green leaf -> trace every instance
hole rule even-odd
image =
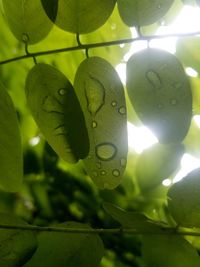
[[[0,82],[0,111],[1,109],[0,116],[0,188],[6,191],[17,192],[21,188],[23,179],[23,160],[21,140],[17,115],[14,108],[13,103],[9,95],[6,90]]]
[[[97,57],[90,57],[82,62],[76,73],[74,86],[78,97],[81,104],[87,125],[90,142],[90,149],[88,157],[84,161],[88,173],[99,188],[113,189],[121,182],[122,176],[125,169],[127,156],[127,132],[126,107],[123,86],[118,75],[113,67],[104,59]]]
[[[197,252],[186,240],[181,237],[174,235],[152,235],[148,236],[143,236],[143,246],[142,250],[144,259],[146,263],[146,267],[199,267],[200,263],[199,256]]]
[[[28,104],[39,128],[46,138],[48,142],[60,157],[69,162],[73,163],[80,159],[87,156],[89,148],[89,143],[88,136],[82,111],[81,110],[80,105],[70,82],[61,72],[47,64],[36,64],[30,71],[27,77],[26,84],[26,92]]]
[[[53,267],[57,266],[62,267],[87,267],[91,266],[94,267],[98,267],[103,256],[104,252],[103,244],[101,240],[98,235],[94,234],[69,233],[49,232],[42,232],[38,237],[39,246],[36,252],[29,262],[23,266],[26,267],[45,267],[43,266]],[[66,222],[68,223],[63,223],[56,226],[57,227],[71,228],[79,230],[80,229],[91,229],[89,226],[81,223],[73,222]]]
[[[127,64],[127,86],[128,94],[136,112],[143,123],[147,125],[156,135],[161,143],[166,143],[181,142],[186,135],[190,126],[192,111],[192,96],[189,82],[182,66],[176,57],[168,52],[157,49],[152,49],[150,48],[133,55],[129,60]]]
[[[97,29],[104,24],[111,14],[115,6],[116,0],[84,0],[86,1],[78,0],[69,0],[51,1],[51,4],[49,6],[49,1],[45,0],[42,0],[43,5],[49,17],[56,25],[64,30],[74,33],[86,33],[91,32]]]
[[[169,177],[178,167],[182,156],[184,152],[184,146],[181,144],[172,144],[168,145],[156,144],[143,152],[140,156],[137,163],[136,168],[136,175],[138,179],[138,182],[142,190],[147,190],[152,189],[157,186],[165,179]]]
[[[129,26],[143,26],[151,24],[158,21],[159,20],[165,15],[173,3],[173,0],[156,0],[152,1],[146,0],[117,0],[119,12],[121,17],[125,24]]]
[[[144,232],[144,231],[149,233],[153,232],[154,233],[158,233],[162,231],[163,230],[159,228],[157,222],[155,222],[146,217],[144,214],[137,212],[128,212],[110,203],[104,203],[103,206],[107,213],[109,214],[125,228],[132,228],[139,232]],[[159,225],[163,227],[163,223]]]
[[[37,247],[37,241],[35,236],[33,232],[24,230],[19,230],[1,229],[0,232],[0,266],[5,267],[20,267],[30,259]],[[23,221],[17,217],[13,215],[4,213],[0,213],[0,224],[13,225],[22,225],[26,226],[28,224]]]
[[[200,227],[200,172],[200,168],[191,172],[182,180],[171,187],[168,192],[168,200],[169,210],[175,220],[178,224],[179,225],[186,227]]]
[[[51,29],[53,25],[44,11],[40,0],[11,0],[13,1],[6,0],[2,0],[6,19],[7,19],[10,29],[17,39],[20,41],[28,42],[29,44],[33,44],[43,39],[48,34]]]

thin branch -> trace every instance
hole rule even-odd
[[[159,229],[162,231],[152,232],[152,230],[139,231],[133,228],[121,228],[105,229],[101,228],[97,229],[74,228],[54,227],[46,227],[30,225],[16,225],[0,224],[0,230],[6,229],[19,230],[24,230],[40,232],[60,232],[64,233],[85,234],[122,234],[141,235],[146,234],[153,235],[174,235],[195,236],[200,236],[200,232],[195,232],[187,230],[182,230],[174,228],[165,228]]]
[[[124,39],[111,41],[87,44],[82,44],[82,43],[76,46],[66,48],[62,48],[50,50],[40,51],[26,54],[1,61],[0,60],[0,65],[2,65],[21,60],[29,58],[33,58],[35,57],[42,56],[59,53],[74,51],[81,50],[86,50],[94,48],[98,48],[102,47],[113,46],[123,44],[129,44],[135,42],[135,41],[144,40],[148,41],[154,39],[160,39],[174,37],[181,38],[185,38],[187,37],[200,35],[200,31],[196,31],[198,32],[186,33],[169,34],[163,35],[158,35],[142,36],[144,35],[134,38]]]

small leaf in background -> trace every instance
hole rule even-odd
[[[45,38],[50,31],[53,25],[44,11],[40,0],[31,0],[27,1],[21,0],[13,0],[11,1],[7,0],[3,0],[3,7],[5,14],[5,16],[8,22],[10,29],[14,35],[19,41],[23,41],[32,44],[36,43]]]
[[[84,114],[87,126],[90,142],[90,149],[88,157],[84,161],[88,173],[99,188],[113,189],[120,184],[126,166],[127,152],[127,131],[126,106],[123,86],[118,75],[113,67],[104,59],[97,57],[90,57],[82,62],[76,73],[74,86]]]
[[[107,213],[109,214],[125,228],[132,228],[139,232],[139,231],[144,232],[144,231],[149,233],[154,232],[152,233],[157,233],[162,231],[158,226],[157,222],[155,222],[146,217],[144,214],[137,212],[128,212],[110,203],[104,203],[103,206]],[[160,226],[163,226],[163,222],[162,225]]]
[[[26,89],[27,101],[35,120],[48,142],[60,157],[69,162],[74,163],[78,160],[87,156],[89,148],[89,141],[84,119],[79,103],[72,86],[68,79],[59,71],[51,66],[46,64],[36,64],[30,71],[27,77],[26,84]]]
[[[36,252],[31,259],[24,267],[45,267],[43,266],[53,267],[57,266],[62,267],[98,267],[102,258],[104,253],[104,249],[103,244],[101,240],[98,235],[94,234],[68,233],[50,232],[44,232],[38,235],[38,248]],[[61,223],[63,224],[56,225],[56,227],[68,228],[81,229],[91,229],[89,226],[81,223],[73,222]]]
[[[51,1],[51,4],[47,3],[47,0],[42,0],[42,3],[45,10],[50,19],[59,27],[64,30],[74,33],[86,33],[91,32],[97,29],[103,25],[107,20],[111,14],[115,6],[116,0],[83,0],[85,1],[79,0],[69,0]],[[57,16],[55,15],[57,11]]]
[[[147,236],[143,236],[143,245],[142,249],[144,260],[146,264],[145,267],[200,267],[200,260],[199,256],[197,252],[186,240],[179,236],[173,235],[149,235]]]
[[[0,143],[0,188],[6,191],[17,192],[21,188],[23,179],[23,157],[21,139],[18,121],[17,115],[15,110],[11,99],[6,90],[0,82]]]
[[[168,192],[168,200],[169,210],[172,215],[174,219],[178,224],[178,225],[186,227],[200,227],[200,168],[191,172],[182,180],[171,187]]]
[[[23,230],[0,229],[0,266],[3,267],[19,267],[26,263],[32,256],[35,251],[37,247],[37,241],[35,236],[33,232],[24,230]],[[13,225],[17,226],[18,225],[25,226],[28,224],[23,221],[17,217],[13,215],[4,213],[0,213],[0,224]]]
[[[161,184],[163,180],[169,177],[178,167],[180,163],[181,158],[184,152],[184,146],[181,144],[172,144],[168,145],[157,144],[144,151],[140,156],[137,162],[136,169],[136,174],[138,182],[140,186],[141,190],[148,190],[152,189]]]
[[[167,12],[173,3],[175,1],[171,0],[156,0],[152,1],[146,0],[117,0],[119,12],[121,17],[125,24],[129,26],[143,26],[151,24],[156,22],[162,18]]]
[[[142,122],[148,126],[156,135],[161,143],[168,143],[181,142],[185,137],[190,126],[192,113],[192,96],[189,81],[181,64],[175,56],[163,50],[149,48],[133,55],[129,60],[127,64],[127,88],[129,97],[135,110]]]

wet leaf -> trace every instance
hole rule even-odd
[[[19,230],[1,229],[0,232],[0,266],[5,267],[16,267],[21,266],[29,260],[33,254],[37,247],[37,241],[35,236],[33,232],[24,230]],[[17,217],[13,215],[4,213],[0,213],[0,224],[13,225],[22,225],[26,226],[28,224],[23,221]]]
[[[79,266],[87,267],[91,266],[94,267],[98,267],[103,256],[104,252],[103,244],[101,240],[98,235],[92,234],[65,233],[54,232],[44,232],[38,235],[38,239],[39,245],[37,251],[28,263],[23,266],[26,267],[45,267],[43,266],[53,267],[57,266],[62,267],[81,267]],[[89,226],[81,223],[73,222],[66,222],[68,223],[63,223],[56,226],[57,227],[71,228],[78,229],[91,229]]]
[[[80,33],[78,34],[92,32],[100,27],[104,24],[111,14],[115,6],[116,0],[84,0],[86,1],[78,0],[62,0],[58,1],[54,0],[51,0],[51,4],[49,6],[49,1],[45,0],[42,0],[43,7],[45,8],[46,12],[49,17],[56,25],[64,30],[74,33]]]
[[[179,225],[186,227],[200,227],[200,197],[199,199],[200,191],[200,168],[191,172],[182,180],[171,187],[168,192],[168,200],[169,210],[175,220],[178,224]]]
[[[114,68],[104,59],[97,57],[90,57],[82,62],[78,69],[76,74],[74,86],[78,97],[86,120],[90,143],[90,149],[88,157],[84,161],[88,173],[99,188],[113,189],[120,183],[125,169],[127,156],[127,134],[126,107],[123,86]]]
[[[11,99],[6,90],[0,82],[0,111],[1,109],[0,116],[0,188],[6,191],[17,192],[21,188],[23,179],[23,167],[22,150],[21,139],[18,122],[17,115],[14,108],[13,103]]]
[[[136,112],[143,123],[147,125],[156,135],[161,143],[166,143],[181,142],[185,137],[190,126],[192,111],[192,97],[190,85],[182,66],[176,57],[168,52],[157,49],[152,49],[150,48],[133,55],[129,60],[127,64],[127,86],[128,94]]]
[[[117,0],[119,12],[122,19],[128,26],[143,26],[151,24],[156,22],[164,16],[167,12],[173,3],[173,0],[156,0],[152,1],[144,0]]]
[[[181,158],[184,152],[184,146],[181,144],[172,144],[168,145],[156,144],[143,152],[140,156],[137,163],[136,168],[136,177],[137,175],[139,185],[142,190],[148,190],[152,189],[162,183],[162,181],[170,176],[178,167],[180,163]]]
[[[69,162],[73,163],[80,159],[87,156],[89,148],[89,142],[83,114],[73,88],[69,81],[61,72],[47,64],[38,64],[32,68],[27,77],[26,84],[26,89],[27,101],[36,122],[41,131],[44,135],[48,142],[60,157]]]
[[[197,252],[186,240],[179,236],[173,235],[150,235],[146,236],[143,236],[143,246],[142,250],[144,259],[146,263],[146,267],[183,267],[196,267],[200,266],[200,261],[199,256]]]
[[[46,14],[43,8],[40,0],[30,0],[26,1],[22,0],[15,0],[11,1],[7,0],[3,0],[3,6],[6,18],[11,31],[19,41],[28,42],[29,44],[33,44],[43,39],[48,34],[51,29],[53,25]]]

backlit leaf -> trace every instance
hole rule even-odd
[[[91,32],[95,30],[104,24],[111,14],[115,6],[116,0],[69,0],[51,1],[50,6],[48,0],[42,0],[43,7],[45,8],[46,12],[50,18],[56,25],[64,30],[74,33],[86,33]]]
[[[200,261],[199,256],[197,252],[186,240],[179,236],[173,235],[149,235],[147,236],[143,236],[143,246],[142,250],[144,259],[146,263],[146,267],[200,267]]]
[[[26,267],[45,267],[43,266],[53,267],[57,266],[62,267],[87,267],[91,266],[94,267],[98,267],[103,256],[104,251],[103,244],[101,240],[98,235],[92,234],[65,233],[53,232],[44,232],[38,235],[38,239],[39,245],[37,251],[28,263],[23,266]],[[66,222],[55,226],[58,227],[70,228],[79,229],[92,229],[87,225],[75,222]]]
[[[173,217],[178,224],[179,225],[186,227],[200,227],[200,173],[200,169],[196,169],[188,174],[185,178],[171,187],[168,192],[168,201],[169,209]]]
[[[69,81],[61,72],[47,64],[38,64],[32,68],[27,77],[26,84],[26,89],[27,101],[35,120],[48,142],[60,157],[69,162],[73,163],[80,159],[87,156],[89,148],[89,143],[85,123],[81,109],[73,88]]]
[[[0,232],[0,266],[5,267],[16,267],[21,266],[29,260],[36,249],[37,247],[37,241],[35,236],[32,231],[20,230],[1,229]],[[13,225],[22,225],[26,226],[27,224],[19,218],[9,214],[4,213],[0,213],[0,224]]]
[[[156,135],[161,143],[181,142],[187,134],[190,125],[192,112],[192,97],[190,85],[182,66],[176,57],[168,52],[157,49],[152,49],[150,48],[133,55],[129,60],[127,64],[127,84],[128,94],[136,112],[143,123],[147,125]]]
[[[162,181],[170,176],[178,167],[182,156],[184,152],[184,146],[181,144],[174,144],[166,145],[156,144],[143,152],[140,156],[137,163],[136,168],[136,175],[138,179],[138,182],[142,190],[146,190],[151,189],[159,185]]]
[[[84,161],[88,173],[96,184],[101,188],[113,189],[120,183],[126,166],[127,150],[127,134],[126,107],[123,86],[114,68],[104,59],[97,57],[90,57],[82,62],[77,71],[74,85],[77,95],[80,101],[87,125],[90,142],[90,149],[88,157]]]
[[[20,189],[22,185],[23,175],[23,165],[22,152],[21,139],[18,122],[17,115],[14,108],[13,103],[11,99],[6,90],[0,82],[0,188],[6,190],[4,191],[16,192]]]
[[[12,32],[19,41],[23,41],[32,44],[37,42],[43,39],[48,34],[51,29],[53,25],[44,11],[40,0],[11,0],[13,1],[6,0],[2,0],[5,14],[9,26]]]
[[[122,19],[128,26],[143,26],[151,24],[158,21],[160,19],[165,15],[173,3],[173,0],[156,0],[152,1],[146,0],[117,0],[119,12]]]

